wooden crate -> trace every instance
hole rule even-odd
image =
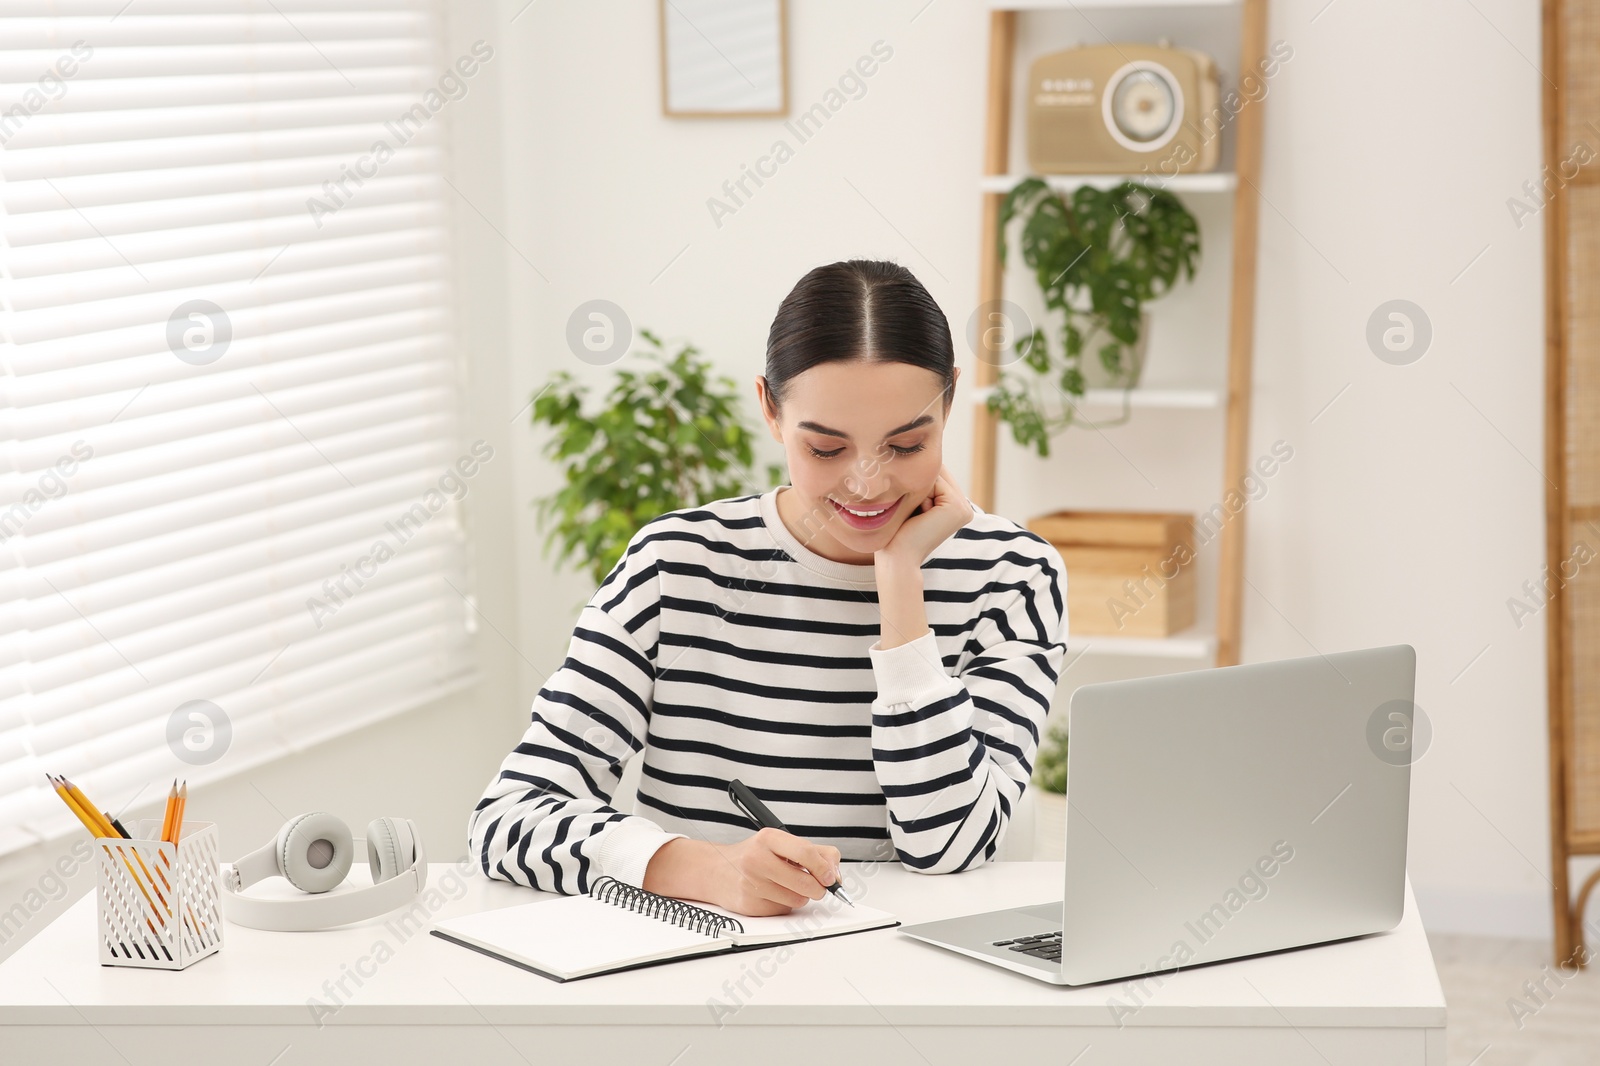
[[[1034,518],[1028,522],[1028,528],[1054,544],[1133,548],[1138,547],[1172,548],[1181,543],[1192,543],[1193,516],[1184,513],[1082,511],[1061,511]]]
[[[1027,528],[1055,544],[1067,569],[1067,600],[1070,632],[1076,635],[1164,637],[1183,631],[1194,623],[1196,607],[1192,514],[1128,512],[1059,512],[1030,520]]]

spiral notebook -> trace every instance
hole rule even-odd
[[[894,915],[858,903],[853,907],[830,894],[783,915],[763,917],[742,916],[709,904],[696,904],[646,891],[606,875],[594,880],[588,893],[490,910],[433,923],[431,934],[560,982],[673,961],[678,959],[830,937],[901,924]]]

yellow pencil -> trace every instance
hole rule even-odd
[[[180,786],[173,820],[171,840],[175,847],[179,842],[186,808],[187,796],[187,784],[186,779]]]
[[[171,843],[170,827],[176,801],[177,789],[176,777],[170,789],[165,807],[160,839],[164,842]],[[163,861],[170,869],[170,861],[163,852]]]
[[[97,836],[117,838],[119,834],[110,826],[76,786],[63,776],[51,779],[59,794],[64,792],[65,796],[70,798],[70,803],[81,811]]]
[[[63,775],[59,779],[65,786],[70,794],[81,806],[98,820],[102,830],[101,836],[124,839],[123,835],[111,824],[109,818],[101,815],[98,809],[93,806],[79,788]],[[155,888],[155,880],[139,855],[135,850],[134,855],[152,888]],[[165,898],[161,900],[165,907]],[[160,895],[159,888],[156,895]]]
[[[104,824],[97,811],[85,801],[81,805],[73,793],[77,791],[64,777],[58,780],[47,773],[47,778],[57,793],[94,837],[105,837],[120,838],[113,828]],[[134,882],[154,910],[156,906],[124,853],[122,860]],[[147,915],[146,922],[152,934],[159,939],[160,935]],[[156,916],[165,926],[165,921],[158,912]],[[109,854],[111,848],[101,845]]]
[[[161,839],[165,842],[173,844],[175,850],[178,843],[177,829],[181,824],[180,794],[176,777],[170,788],[166,803],[161,834]],[[188,910],[192,929],[198,937],[200,930],[208,927],[208,923],[199,921],[195,916],[191,906]],[[170,861],[163,852],[163,861],[170,866]],[[182,798],[186,799],[186,783]]]
[[[99,827],[97,835],[117,839],[123,839],[122,835],[109,822],[87,799],[80,789],[62,775],[58,779],[61,785],[65,787],[67,793]],[[161,904],[170,914],[170,909],[155,884],[155,880],[139,855],[136,851],[133,856],[145,874],[145,878],[161,900]],[[145,887],[135,873],[135,880],[143,892]],[[146,892],[145,896],[154,908],[156,904]],[[128,866],[130,874],[134,874],[131,865]],[[124,864],[128,865],[124,854]]]
[[[178,794],[177,779],[174,777],[165,806],[163,824],[161,832],[161,839],[166,842],[172,842],[171,828],[176,807]]]
[[[169,789],[169,793],[165,806],[160,840],[173,844],[175,853],[178,841],[175,828],[181,823],[178,782],[176,777]],[[189,916],[189,927],[196,937],[200,936],[200,930],[208,927],[206,923],[199,920],[195,915],[191,906],[186,905],[186,910]],[[170,868],[171,861],[163,851],[162,856],[164,865]]]
[[[186,779],[177,789],[175,800],[169,812],[170,825],[165,838],[173,844],[175,853],[180,840],[187,799],[187,784]],[[190,917],[199,925],[203,927],[205,923],[198,923],[191,910]]]
[[[72,812],[92,835],[98,837],[103,835],[100,826],[97,821],[91,821],[85,812],[70,795],[64,787],[56,782],[47,772],[47,778],[56,792]]]

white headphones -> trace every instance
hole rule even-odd
[[[220,864],[220,874],[225,917],[238,925],[276,931],[307,931],[329,928],[375,917],[409,903],[426,885],[427,865],[419,828],[409,819],[377,818],[368,825],[366,838],[354,838],[345,823],[329,813],[301,814],[283,825],[273,841],[233,863]],[[301,891],[313,894],[309,899],[268,899],[238,894],[247,886],[280,875]],[[352,865],[357,840],[364,840],[373,887],[323,895],[343,883]]]

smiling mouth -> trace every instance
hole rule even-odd
[[[892,517],[900,500],[897,499],[877,508],[865,508],[848,506],[828,496],[828,501],[848,525],[859,530],[868,530],[881,527]]]

